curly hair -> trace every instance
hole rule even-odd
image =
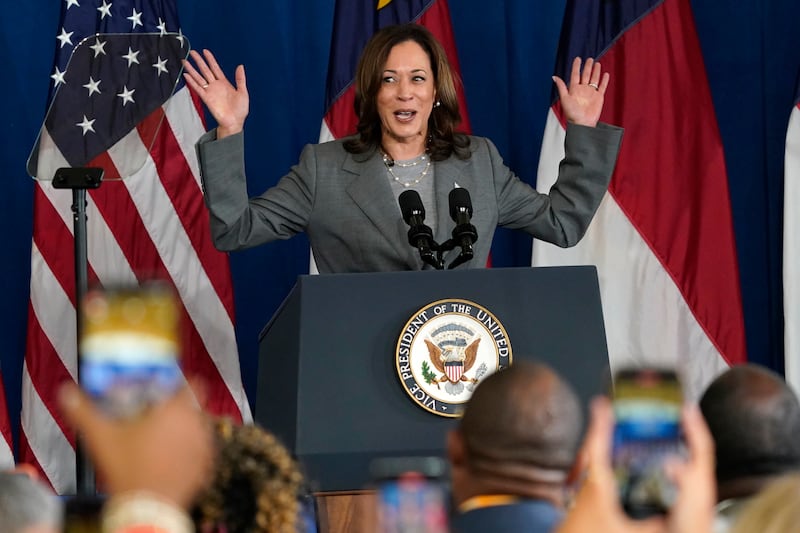
[[[344,148],[351,153],[364,153],[380,146],[382,131],[378,110],[377,99],[383,77],[383,70],[390,52],[396,45],[409,41],[416,42],[427,54],[430,59],[439,106],[434,107],[429,119],[427,151],[433,161],[442,161],[454,154],[462,160],[470,157],[468,136],[454,130],[461,121],[456,86],[456,76],[449,64],[445,50],[429,30],[419,24],[409,23],[385,27],[374,34],[365,47],[360,58],[354,80],[355,88],[354,110],[358,118],[358,135],[345,141]]]
[[[213,422],[218,450],[218,454],[212,484],[198,497],[192,514],[199,529],[222,527],[229,533],[269,532],[273,533],[294,532],[299,508],[298,500],[303,480],[297,465],[286,449],[273,434],[256,425],[236,425],[228,418],[215,418]]]

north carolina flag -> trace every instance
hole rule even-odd
[[[241,380],[234,329],[233,296],[227,256],[213,248],[193,145],[205,130],[200,109],[185,85],[170,97],[189,44],[180,31],[175,1],[144,2],[129,0],[94,2],[62,1],[61,19],[54,43],[56,50],[51,89],[56,93],[29,170],[41,180],[52,180],[56,168],[72,166],[103,166],[107,180],[87,195],[89,278],[104,284],[135,283],[150,276],[171,280],[180,298],[182,318],[182,367],[188,375],[202,376],[208,387],[208,410],[238,419],[251,419]],[[55,397],[60,383],[77,377],[75,285],[71,191],[55,189],[48,181],[37,181],[34,191],[34,214],[26,352],[22,380],[20,460],[33,464],[59,493],[72,493],[76,489],[74,436],[60,414]]]
[[[674,367],[681,374],[688,398],[697,398],[711,379],[729,365],[746,361],[744,325],[727,177],[723,150],[689,0],[646,0],[634,2],[595,2],[574,0],[567,3],[557,62],[557,74],[568,80],[570,61],[576,56],[598,58],[611,77],[601,121],[625,127],[625,137],[608,192],[583,240],[576,247],[565,250],[534,240],[533,265],[597,264],[612,371],[628,365]],[[564,120],[558,101],[550,108],[540,160],[537,189],[547,191],[555,181],[558,162],[563,156]]]
[[[785,343],[784,347],[785,377],[795,390],[800,391],[800,229],[800,167],[800,85],[798,87],[787,130],[785,155],[784,196],[783,275],[784,299],[784,329]]]

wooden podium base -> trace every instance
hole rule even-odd
[[[377,529],[377,492],[368,490],[358,491],[322,492],[314,494],[317,505],[317,516],[319,527],[319,533],[375,533]]]

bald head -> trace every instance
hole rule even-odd
[[[700,401],[700,407],[715,440],[717,460],[717,480],[721,483],[749,476],[770,476],[797,469],[800,465],[800,403],[791,389],[779,375],[765,368],[755,365],[740,365],[730,369],[718,377],[707,389]]]
[[[575,393],[558,375],[545,365],[518,361],[508,369],[488,377],[476,389],[461,420],[460,429],[467,452],[467,462],[475,469],[499,470],[506,465],[568,471],[572,465],[580,436],[582,421],[580,403]]]

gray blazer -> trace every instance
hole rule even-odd
[[[380,152],[350,154],[345,151],[341,140],[306,146],[297,165],[273,187],[257,197],[248,198],[245,179],[243,133],[217,140],[213,130],[202,137],[197,146],[206,204],[210,213],[211,232],[216,248],[225,251],[243,249],[278,239],[286,239],[304,230],[308,235],[319,271],[323,273],[418,270],[424,266],[416,249],[409,245],[406,226],[389,183]],[[478,233],[473,259],[459,268],[485,267],[496,226],[522,229],[537,238],[564,247],[575,245],[584,234],[607,188],[614,168],[622,137],[622,128],[601,124],[596,128],[568,125],[565,143],[565,158],[560,164],[558,180],[547,195],[539,193],[521,180],[506,166],[494,145],[486,138],[470,137],[471,158],[463,160],[454,157],[434,163],[435,195],[437,204],[436,241],[440,243],[447,240],[454,224],[449,218],[448,193],[456,184],[470,191],[474,212],[472,222]],[[447,263],[456,257],[458,249],[445,256]]]

